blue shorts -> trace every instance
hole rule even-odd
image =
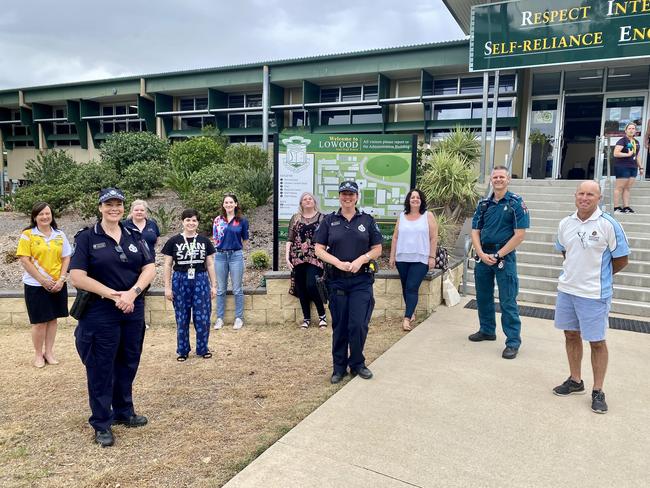
[[[615,174],[616,178],[636,178],[638,173],[638,167],[625,167],[615,166]]]
[[[599,299],[592,299],[577,296],[558,291],[555,314],[555,327],[561,330],[576,331],[580,332],[583,340],[590,342],[605,341],[606,330],[608,329],[608,316],[611,305],[611,298]]]

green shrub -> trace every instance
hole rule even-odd
[[[219,189],[228,187],[239,188],[239,181],[242,175],[241,169],[231,164],[211,164],[191,174],[190,178],[193,188],[208,189]]]
[[[119,187],[124,190],[132,193],[139,198],[149,198],[155,190],[163,187],[168,168],[166,164],[155,161],[138,161],[125,168],[120,179]]]
[[[168,170],[166,175],[163,180],[165,186],[175,192],[180,199],[185,199],[194,187],[192,181],[190,173],[182,169],[172,167],[172,168]]]
[[[189,175],[207,166],[222,163],[226,149],[220,142],[210,137],[200,136],[182,142],[176,143],[171,147],[170,154],[171,167],[180,174],[185,173]]]
[[[256,269],[268,269],[270,266],[271,258],[268,252],[264,250],[257,250],[250,253],[250,258],[252,267]]]
[[[102,161],[113,165],[119,174],[123,172],[125,168],[136,162],[149,161],[155,161],[161,164],[167,163],[169,152],[169,143],[160,139],[152,132],[144,131],[142,132],[118,132],[110,134],[101,146],[100,151]]]
[[[215,127],[211,125],[205,125],[201,130],[201,135],[207,137],[214,139],[217,143],[221,145],[225,148],[229,145],[228,137],[221,134],[221,132]]]
[[[257,146],[242,144],[233,144],[228,147],[225,153],[224,162],[246,170],[255,169],[271,168],[268,153]]]
[[[431,207],[441,208],[444,213],[454,221],[474,207],[479,196],[475,186],[477,175],[473,168],[468,166],[466,160],[457,154],[451,154],[445,151],[434,151],[429,160],[429,168],[421,178],[419,185]]]
[[[77,199],[74,206],[84,220],[88,220],[97,219],[100,217],[98,199],[98,195],[94,192],[92,193],[87,193],[80,195]]]
[[[199,212],[200,218],[200,231],[211,232],[213,219],[220,213],[225,193],[231,191],[230,189],[224,190],[215,190],[207,191],[200,189],[193,188],[182,200],[186,208],[193,208]],[[247,193],[236,193],[240,207],[245,214],[250,209],[255,208],[255,199]]]
[[[266,203],[273,192],[273,175],[270,167],[260,168],[244,170],[241,174],[237,185],[239,191],[253,195],[257,206],[266,204]]]
[[[74,182],[79,190],[85,193],[92,194],[96,200],[97,193],[101,188],[115,187],[119,187],[119,176],[117,171],[113,164],[105,161],[95,161],[91,161],[78,165],[78,170]]]
[[[43,201],[48,203],[51,207],[56,216],[68,208],[75,200],[79,194],[78,189],[72,184],[59,185],[49,184],[32,184],[19,188],[11,197],[11,204],[14,210],[30,215],[33,205],[37,202]]]
[[[37,184],[61,184],[70,180],[76,173],[78,165],[66,151],[60,150],[54,150],[44,153],[38,153],[36,159],[31,159],[26,162],[26,169],[23,178]]]

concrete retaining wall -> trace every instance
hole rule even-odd
[[[244,319],[247,324],[270,325],[288,323],[297,323],[303,319],[298,299],[288,294],[290,282],[289,272],[266,272],[266,288],[245,289],[244,304]],[[372,322],[381,322],[387,319],[402,318],[404,310],[400,281],[396,271],[380,271],[376,276],[374,287],[375,306],[372,318]],[[0,294],[0,325],[24,326],[29,324],[22,290],[2,290]],[[174,311],[171,302],[165,300],[163,289],[150,289],[146,299],[146,321],[151,325],[175,325]],[[419,319],[426,317],[441,303],[442,273],[438,269],[433,275],[428,275],[422,283],[419,292],[419,300],[416,314]],[[229,293],[226,304],[226,325],[234,321],[234,297]],[[454,262],[451,272],[453,282],[458,287],[462,278],[462,262]],[[77,321],[70,317],[59,320],[60,324],[75,325]],[[75,290],[70,290],[69,306],[74,300]],[[213,305],[213,322],[216,309]],[[312,316],[317,317],[314,309]]]

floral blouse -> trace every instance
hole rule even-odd
[[[291,263],[294,267],[301,264],[306,263],[322,268],[324,264],[316,257],[314,244],[312,241],[314,233],[324,215],[319,212],[315,216],[308,218],[303,217],[300,213],[295,214],[292,218],[289,224],[288,240],[290,243],[289,258]]]

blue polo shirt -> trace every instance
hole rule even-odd
[[[353,261],[370,250],[372,246],[382,243],[383,239],[380,231],[373,217],[369,214],[356,210],[355,214],[349,222],[339,210],[325,216],[316,230],[313,238],[314,242],[328,247],[328,252],[340,260],[346,262]]]
[[[143,238],[147,244],[154,257],[155,257],[155,245],[160,235],[160,231],[158,226],[155,220],[151,219],[146,219],[145,227],[140,231],[131,219],[124,220],[124,224],[127,228],[136,230],[141,232]]]
[[[249,224],[247,218],[234,218],[229,222],[221,216],[217,216],[214,220],[213,225],[213,240],[215,247],[218,251],[225,251],[242,250],[244,241],[249,239]]]
[[[122,250],[122,254],[116,248],[117,244],[114,239],[106,234],[100,224],[96,223],[95,225],[80,232],[75,236],[75,245],[73,254],[71,259],[70,270],[76,269],[85,270],[88,276],[117,291],[129,290],[134,286],[144,266],[154,262],[151,254],[138,230],[128,229],[120,222],[122,232],[119,244]]]
[[[502,245],[509,241],[514,234],[514,229],[525,229],[529,228],[529,214],[522,197],[509,191],[507,191],[503,198],[496,202],[492,197],[480,201],[473,216],[472,225],[472,229],[476,230],[480,230],[480,239],[482,245]]]

